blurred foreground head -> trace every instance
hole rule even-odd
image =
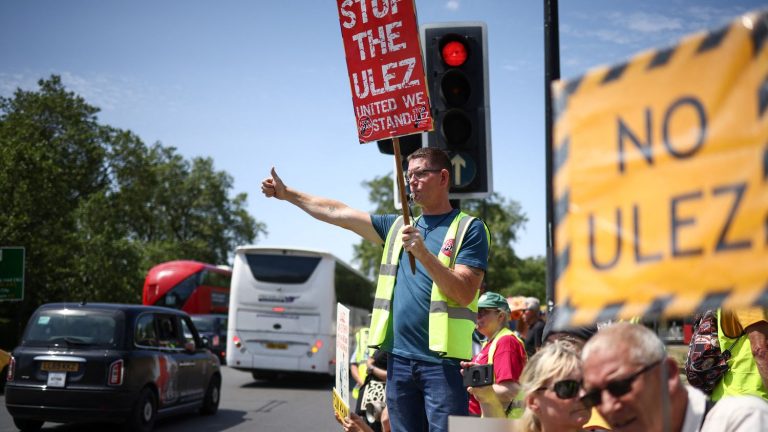
[[[581,399],[588,407],[595,406],[615,431],[662,432],[665,409],[668,409],[671,431],[680,431],[684,419],[688,396],[680,380],[676,361],[666,356],[665,346],[653,331],[641,325],[623,322],[609,325],[603,328],[587,342],[582,351],[583,367],[583,387],[586,394]]]

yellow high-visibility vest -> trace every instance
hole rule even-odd
[[[506,411],[506,417],[512,419],[517,419],[521,418],[524,411],[524,396],[519,389],[515,399],[510,404]],[[493,357],[495,354],[497,342],[502,337],[508,335],[513,335],[521,344],[524,348],[524,342],[517,334],[506,327],[502,327],[493,338],[488,353],[488,357],[487,364],[493,364]],[[488,344],[487,340],[483,345],[483,349]],[[527,354],[523,348],[523,353],[526,357],[527,362]]]
[[[751,342],[745,334],[736,343],[736,339],[726,336],[721,324],[722,309],[717,310],[718,340],[721,350],[731,347],[731,357],[727,362],[729,368],[713,390],[711,398],[714,402],[727,395],[753,395],[768,400],[768,392],[764,386],[751,350]]]
[[[445,296],[433,281],[429,312],[429,349],[444,357],[463,359],[470,359],[472,355],[472,344],[471,335],[475,328],[478,295],[476,291],[473,301],[467,306],[462,306]],[[392,299],[402,247],[403,218],[398,216],[388,232],[382,257],[369,334],[369,346],[379,348],[384,342],[391,317]],[[460,211],[454,218],[447,231],[442,244],[447,244],[453,240],[453,253],[449,256],[438,252],[437,258],[444,266],[452,268],[470,224],[475,218]],[[490,234],[485,226],[487,236],[490,244]]]
[[[365,360],[367,359],[366,352],[368,349],[368,338],[369,328],[362,328],[356,332],[355,336],[356,344],[356,349],[354,359],[358,369],[358,375],[364,383],[367,376],[367,363]],[[359,399],[359,388],[356,384],[352,392],[355,399]]]

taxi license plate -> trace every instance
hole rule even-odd
[[[284,350],[288,348],[287,344],[283,343],[274,343],[270,342],[265,344],[268,349],[280,349]]]
[[[47,361],[43,361],[41,367],[41,371],[56,372],[77,372],[79,369],[79,364],[75,362],[69,362]]]

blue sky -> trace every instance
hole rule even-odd
[[[358,144],[336,4],[333,0],[232,1],[167,0],[163,1],[8,0],[0,2],[0,96],[10,96],[16,88],[35,89],[37,80],[58,73],[67,87],[101,109],[100,122],[135,132],[144,142],[176,147],[184,157],[212,156],[216,167],[234,177],[234,193],[247,192],[249,213],[266,224],[269,234],[258,244],[308,247],[328,251],[350,262],[357,235],[315,221],[287,203],[264,199],[258,186],[274,164],[287,185],[312,193],[336,198],[362,210],[373,209],[361,182],[392,172],[392,157],[380,154],[374,144]],[[419,24],[455,21],[485,21],[489,32],[489,66],[494,190],[509,200],[519,201],[529,220],[514,248],[520,256],[545,255],[545,199],[543,2],[530,0],[416,0]],[[767,6],[756,0],[643,0],[560,1],[561,76],[575,77],[595,66],[619,62],[643,50],[670,45],[688,33],[719,26],[748,11]]]

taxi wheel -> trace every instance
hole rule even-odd
[[[205,394],[202,407],[200,409],[200,413],[204,415],[212,415],[216,413],[218,409],[220,398],[220,394],[221,380],[219,375],[214,375],[211,379]]]
[[[23,432],[35,432],[41,429],[44,422],[36,420],[22,419],[13,418],[13,422],[18,429]]]
[[[268,373],[252,371],[252,376],[254,380],[270,380],[272,377],[272,375]]]
[[[126,422],[124,426],[125,431],[149,432],[153,429],[157,413],[157,402],[154,392],[148,388],[143,389],[131,415]]]
[[[0,373],[0,394],[3,394],[4,392],[7,374],[8,370],[8,366],[5,366]]]

